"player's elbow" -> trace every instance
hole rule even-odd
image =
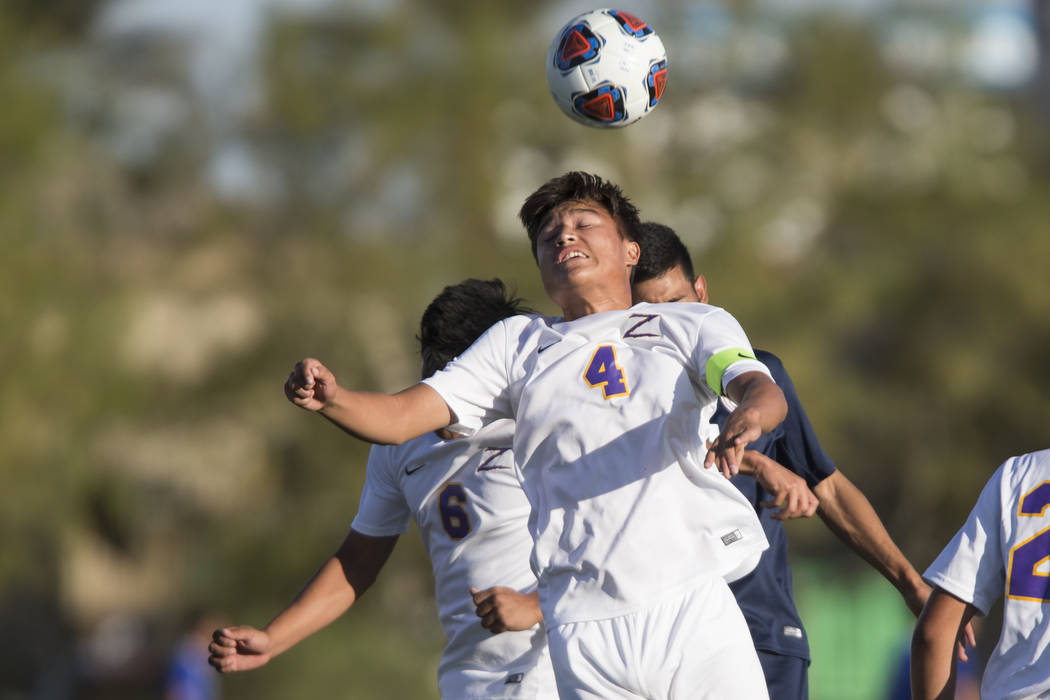
[[[402,432],[390,432],[378,436],[377,439],[370,441],[374,443],[372,444],[394,446],[401,445],[413,438],[419,436],[410,436]]]
[[[775,419],[774,425],[779,424],[786,416],[788,408],[783,392],[767,374],[751,370],[736,377],[726,385],[726,396],[739,405],[752,404],[761,411],[764,419]]]
[[[944,624],[934,616],[927,615],[925,610],[920,617],[912,634],[911,653],[912,674],[923,679],[935,678],[942,679],[950,676],[955,652],[955,627]]]
[[[754,395],[757,399],[761,408],[763,432],[770,432],[786,418],[788,410],[787,403],[783,392],[779,386],[769,378],[763,375],[758,375],[752,384]]]
[[[444,429],[440,426],[433,426],[423,423],[415,425],[409,426],[401,424],[390,425],[384,432],[382,440],[376,444],[397,445],[401,445],[431,431],[436,431],[440,432]]]
[[[913,652],[918,652],[951,658],[955,644],[971,614],[972,607],[966,602],[939,588],[935,588],[926,602],[919,616],[912,638]]]
[[[920,618],[913,631],[911,643],[911,655],[913,660],[917,659],[928,658],[932,651],[937,648],[939,637],[943,632],[930,624],[928,619]]]
[[[774,393],[772,410],[774,425],[781,423],[787,417],[788,408],[784,394],[780,387],[773,384],[772,389]]]

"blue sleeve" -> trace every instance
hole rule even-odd
[[[836,470],[835,464],[822,448],[796,392],[792,381],[779,358],[771,353],[756,349],[756,357],[768,367],[773,378],[784,394],[788,409],[786,417],[780,427],[779,434],[772,447],[773,452],[770,456],[784,466],[805,479],[811,489]]]

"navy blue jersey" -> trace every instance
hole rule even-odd
[[[752,477],[739,474],[730,481],[753,503],[769,542],[769,548],[763,553],[755,570],[730,585],[745,617],[757,649],[809,660],[809,646],[794,600],[786,532],[783,523],[771,517],[775,509],[762,508],[759,504],[771,498]],[[772,432],[765,435],[747,447],[761,452],[803,478],[811,488],[835,471],[835,465],[822,449],[796,393],[792,382],[779,358],[768,352],[755,349],[756,357],[767,366],[785,397],[788,409],[785,420]],[[724,401],[720,401],[719,407],[711,421],[722,427],[730,412]]]

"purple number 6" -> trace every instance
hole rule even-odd
[[[1011,598],[1043,602],[1050,601],[1050,574],[1036,571],[1040,566],[1050,562],[1050,527],[1048,527],[1011,549],[1007,574],[1007,595]],[[1022,497],[1018,511],[1019,516],[1034,517],[1043,517],[1050,506],[1050,481],[1045,481],[1031,490]]]
[[[443,527],[451,539],[456,540],[462,539],[470,533],[472,528],[468,514],[465,508],[468,501],[467,493],[460,483],[451,482],[445,485],[439,495],[438,502]]]

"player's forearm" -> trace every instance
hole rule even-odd
[[[338,557],[330,557],[287,608],[286,608],[266,626],[265,631],[270,636],[272,656],[277,656],[323,628],[342,615],[355,601],[359,594],[349,582]]]
[[[758,418],[758,422],[763,433],[770,432],[783,421],[787,413],[787,406],[782,390],[773,382],[762,376],[765,381],[757,380],[748,381],[745,385],[736,410],[744,412],[755,411]]]
[[[423,384],[418,384],[394,395],[351,391],[340,388],[335,395],[320,411],[325,418],[355,437],[375,444],[399,444],[428,432],[447,426],[452,421],[449,409],[436,391]]]
[[[745,475],[756,479],[762,468],[754,456],[755,452],[751,450],[746,450],[739,464],[739,474]]]
[[[771,491],[762,479],[770,462],[777,466],[783,467],[762,453],[757,451],[748,449],[744,453],[741,459],[740,464],[739,473],[754,478],[767,492]]]
[[[862,492],[840,472],[836,471],[817,485],[814,491],[820,502],[818,512],[828,527],[841,539],[896,587],[913,606],[915,592],[924,585],[919,574],[895,544],[878,515]]]
[[[913,700],[951,700],[955,695],[955,682],[954,643],[943,634],[936,636],[921,636],[918,628],[912,640],[911,655],[911,683]]]
[[[956,677],[955,648],[960,636],[976,609],[960,599],[938,589],[932,593],[920,616],[912,637],[911,656],[911,675],[912,697],[916,700],[950,700],[954,698]]]

